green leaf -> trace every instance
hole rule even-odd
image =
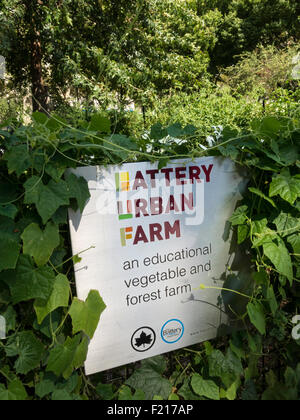
[[[69,313],[72,319],[73,327],[73,334],[82,331],[91,339],[93,337],[99,322],[101,314],[105,310],[106,306],[100,296],[98,291],[92,290],[89,294],[85,302],[78,300],[80,299],[74,298]]]
[[[28,396],[26,391],[21,381],[17,379],[14,380],[8,384],[8,388],[6,390],[4,386],[0,384],[0,401],[22,401],[26,400]]]
[[[229,220],[232,224],[233,226],[240,225],[245,224],[243,223],[247,220],[247,216],[248,206],[245,205],[238,208],[237,208]]]
[[[253,194],[257,195],[262,198],[268,202],[275,208],[276,208],[276,204],[275,203],[272,199],[268,197],[261,191],[256,188],[249,188],[249,192],[250,190]]]
[[[0,271],[5,270],[11,269],[15,269],[19,256],[20,251],[22,246],[18,243],[18,239],[12,235],[7,233],[1,232],[1,236],[0,259]]]
[[[198,374],[194,374],[192,377],[191,381],[191,385],[195,393],[199,395],[207,398],[213,400],[220,400],[220,394],[219,387],[213,381],[209,380],[205,380]]]
[[[78,204],[78,206],[82,214],[86,204],[90,197],[90,194],[87,182],[83,177],[78,177],[75,175],[71,173],[72,174],[68,175],[66,180],[68,184],[70,192],[70,198],[75,198]]]
[[[247,311],[251,322],[263,336],[266,334],[266,321],[264,309],[261,303],[257,302],[253,302],[255,303],[249,303],[247,306]]]
[[[54,401],[72,401],[73,399],[72,395],[67,391],[65,390],[56,390],[52,393],[52,397],[51,400]]]
[[[70,286],[67,277],[61,274],[59,274],[56,278],[54,282],[53,290],[48,300],[37,299],[34,304],[34,308],[36,312],[37,316],[38,323],[41,324],[48,314],[52,312],[56,309],[60,307],[68,307],[70,290]]]
[[[64,344],[59,344],[50,351],[47,367],[47,372],[52,372],[58,377],[62,375],[67,380],[71,375],[73,371],[73,365],[76,354],[77,349],[80,343],[81,339],[80,335],[78,335],[73,338],[68,337]]]
[[[39,298],[41,299],[48,300],[52,292],[55,280],[55,276],[52,270],[48,267],[44,267],[36,268],[33,263],[31,257],[22,254],[19,259],[14,277],[9,281],[8,286],[9,286],[14,304],[21,302]]]
[[[32,115],[32,120],[39,124],[44,125],[48,122],[49,119],[48,118],[44,113],[38,112],[34,112]]]
[[[39,398],[43,398],[48,395],[52,393],[56,388],[56,384],[50,379],[44,379],[35,386],[35,393]]]
[[[99,383],[96,388],[96,391],[98,395],[103,399],[101,400],[112,400],[114,397],[113,385],[111,384],[105,384]]]
[[[287,242],[291,245],[295,254],[299,254],[300,256],[300,234],[295,234],[293,235],[292,235],[287,238]]]
[[[287,213],[281,212],[278,217],[274,220],[274,222],[279,232],[280,236],[284,237],[296,232],[300,232],[300,219],[295,217],[293,217],[289,214]]]
[[[167,400],[172,390],[171,383],[166,379],[159,373],[151,367],[143,366],[139,369],[135,370],[133,374],[125,383],[130,386],[136,390],[142,390],[145,394],[145,398],[148,400],[152,400],[155,395],[160,395],[163,399]]]
[[[275,267],[278,272],[288,278],[291,284],[293,283],[293,270],[292,261],[289,253],[283,241],[279,241],[278,245],[274,242],[268,242],[263,245],[264,254],[266,255]]]
[[[250,229],[248,225],[239,225],[238,228],[238,243],[239,245],[243,243],[247,238],[249,235]]]
[[[5,349],[7,357],[12,357],[19,356],[15,363],[15,367],[17,374],[26,374],[39,366],[42,356],[44,352],[44,347],[31,331],[24,331],[19,333],[15,336],[8,340],[8,343]]]
[[[189,378],[185,380],[182,386],[178,391],[178,395],[185,399],[186,400],[192,401],[193,400],[204,400],[204,398],[197,395],[192,391],[190,384],[190,378]]]
[[[267,290],[267,297],[270,308],[274,317],[275,317],[278,307],[279,306],[274,292],[273,286],[269,286],[269,287]]]
[[[44,231],[41,230],[37,224],[33,223],[28,226],[25,230],[21,236],[23,243],[23,253],[32,256],[38,266],[42,266],[46,264],[49,260],[55,248],[59,246],[60,242],[59,231],[57,226],[52,223],[48,223]]]
[[[100,114],[93,114],[91,118],[91,121],[89,125],[88,130],[93,131],[97,131],[102,133],[109,134],[111,131],[111,125],[110,120],[106,117]]]
[[[243,368],[240,360],[229,348],[225,357],[222,352],[218,350],[214,350],[208,358],[209,366],[209,375],[212,377],[216,377],[221,378],[224,384],[228,389],[243,373]]]
[[[0,215],[3,216],[10,218],[14,220],[18,212],[18,210],[16,206],[12,204],[7,204],[9,205],[0,205]]]
[[[133,394],[128,386],[123,385],[120,389],[119,392],[118,400],[123,401],[140,401],[145,400],[145,395],[143,391],[142,390],[138,390]]]
[[[29,154],[27,145],[17,145],[11,150],[5,153],[4,158],[7,161],[8,171],[10,175],[15,171],[18,177],[28,169],[31,165],[30,155]]]
[[[293,204],[300,195],[300,180],[296,177],[292,177],[289,170],[284,170],[279,174],[274,176],[270,186],[270,190],[269,195],[271,197],[278,195],[283,199],[291,204]]]
[[[39,214],[42,218],[44,225],[51,218],[60,206],[69,205],[70,192],[67,183],[61,179],[58,184],[52,180],[47,184],[49,185],[44,185],[38,177],[34,176],[24,184],[25,190],[25,197],[24,204],[35,204]]]

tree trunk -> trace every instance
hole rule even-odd
[[[41,43],[38,30],[35,34],[37,36],[31,42],[31,72],[32,94],[32,98],[33,112],[37,111],[47,113],[48,107],[48,98],[47,89],[44,83],[42,75],[42,52]]]
[[[29,27],[30,50],[31,72],[31,80],[32,102],[33,112],[37,111],[47,113],[48,109],[48,95],[47,88],[43,80],[42,63],[42,56],[43,58],[41,36],[39,28],[40,24],[40,18],[38,13],[38,9],[41,5],[40,1],[28,0],[26,2],[26,20]]]

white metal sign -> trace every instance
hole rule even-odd
[[[91,197],[82,215],[70,210],[70,225],[73,250],[74,254],[90,249],[81,255],[83,261],[75,266],[78,297],[84,301],[90,290],[98,290],[107,306],[101,317],[99,327],[90,343],[85,373],[91,374],[191,345],[216,337],[220,326],[229,323],[220,289],[235,257],[230,251],[231,239],[226,233],[226,223],[234,210],[241,193],[245,188],[247,181],[231,160],[211,157],[198,159],[192,162],[174,161],[165,168],[158,169],[157,165],[141,162],[118,166],[77,168],[74,173],[88,180]]]

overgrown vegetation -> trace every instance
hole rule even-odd
[[[0,344],[1,399],[114,399],[236,399],[298,399],[300,381],[298,359],[300,342],[292,338],[292,320],[299,309],[299,241],[300,183],[299,170],[300,122],[296,119],[270,117],[252,122],[252,129],[241,131],[226,128],[213,141],[213,146],[204,151],[202,146],[208,146],[195,127],[177,124],[164,128],[158,125],[152,128],[149,138],[142,140],[110,133],[109,120],[96,115],[79,130],[67,127],[62,120],[35,113],[32,125],[6,129],[1,131],[0,236],[1,240],[0,261],[0,313],[6,317],[8,338]],[[81,368],[86,356],[88,341],[93,335],[105,305],[98,293],[92,291],[86,302],[80,302],[74,295],[73,266],[81,256],[71,256],[67,224],[67,209],[69,205],[83,209],[89,194],[85,181],[72,175],[63,176],[67,168],[83,165],[115,163],[140,160],[159,161],[160,167],[179,154],[192,158],[209,155],[228,157],[250,169],[251,181],[246,196],[231,218],[232,227],[237,230],[239,244],[247,242],[257,269],[253,273],[254,291],[247,303],[247,312],[241,317],[246,329],[213,344],[208,343],[174,353],[167,359],[162,356],[142,362],[140,367],[128,366],[122,370],[112,371],[110,382],[103,373],[86,379]],[[243,283],[243,278],[230,277],[229,288],[242,292],[250,286]],[[150,142],[153,146],[153,152],[146,151]],[[175,136],[182,140],[181,144],[172,140]],[[164,150],[158,154],[154,150]]]
[[[7,73],[0,84],[0,313],[7,321],[7,340],[0,340],[0,400],[44,399],[51,400],[104,400],[169,399],[173,400],[240,399],[300,400],[299,327],[294,323],[299,312],[300,244],[300,179],[299,175],[300,119],[299,0],[91,0],[25,0],[0,0],[0,54],[6,58]],[[82,370],[89,339],[93,336],[105,304],[97,292],[92,292],[85,303],[75,297],[74,269],[81,256],[72,256],[67,221],[67,207],[83,209],[89,194],[85,181],[67,173],[66,169],[84,165],[102,165],[149,160],[163,166],[180,155],[190,159],[211,155],[229,158],[248,168],[250,176],[248,191],[230,221],[240,245],[250,250],[254,268],[250,288],[238,277],[227,278],[228,288],[250,296],[237,298],[247,305],[247,313],[238,316],[245,328],[233,335],[86,378]],[[230,292],[224,290],[222,294],[224,301]]]

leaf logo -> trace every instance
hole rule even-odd
[[[153,329],[149,327],[142,327],[137,330],[132,336],[131,340],[131,344],[133,349],[138,352],[144,352],[150,350],[153,346],[156,340],[156,335]]]

